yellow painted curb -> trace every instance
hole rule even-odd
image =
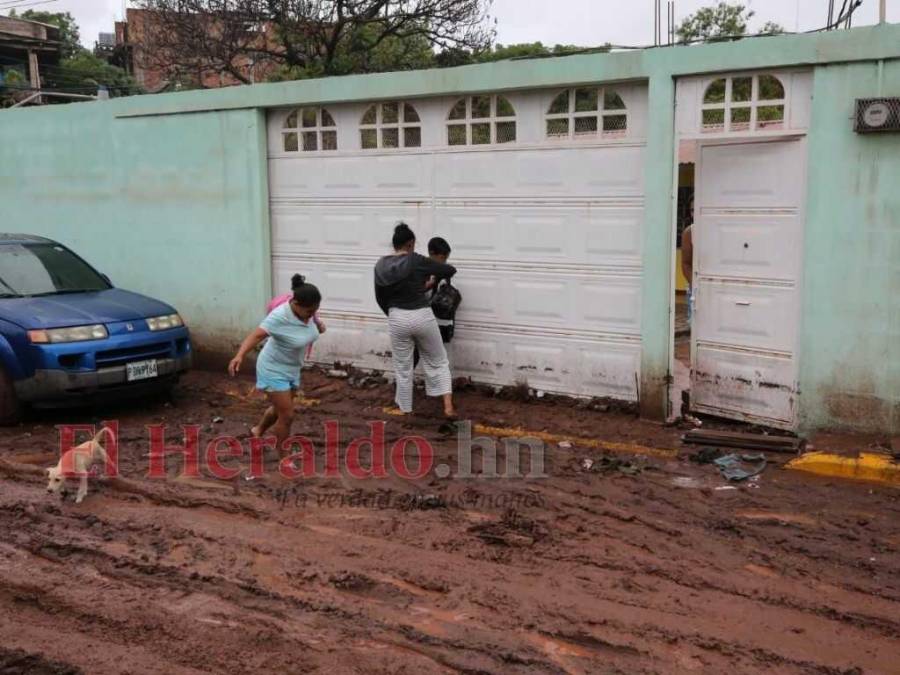
[[[629,443],[622,443],[574,437],[544,432],[532,431],[520,428],[495,427],[477,424],[472,429],[477,433],[503,437],[536,438],[545,442],[556,443],[566,441],[577,447],[606,451],[666,458],[675,458],[679,452],[675,449],[661,448],[655,448]]]
[[[810,452],[791,461],[785,467],[789,469],[807,472],[823,476],[875,482],[892,486],[900,487],[900,464],[887,455],[875,453],[862,453],[857,457],[849,457],[827,452]]]
[[[474,424],[473,432],[497,437],[536,438],[548,443],[559,443],[565,441],[582,448],[629,454],[633,454],[665,458],[675,458],[678,454],[677,449],[657,448],[628,443],[621,443],[574,437],[546,432],[532,431],[516,427],[496,427],[479,424]],[[396,408],[384,407],[383,412],[388,415],[395,416],[404,415]]]

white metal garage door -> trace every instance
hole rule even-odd
[[[269,119],[270,183],[274,292],[288,291],[290,275],[298,271],[320,286],[324,296],[323,315],[330,329],[315,350],[315,360],[351,362],[362,367],[390,369],[386,320],[374,301],[372,269],[377,258],[387,253],[394,224],[402,218],[416,231],[419,251],[426,255],[427,240],[436,234],[447,238],[454,250],[450,261],[460,269],[456,282],[464,296],[450,353],[454,374],[497,385],[521,382],[551,392],[635,399],[640,372],[641,242],[644,213],[644,139],[647,94],[642,86],[618,88],[627,107],[627,129],[604,133],[605,124],[624,119],[624,114],[580,112],[585,93],[572,91],[570,112],[558,113],[560,90],[503,95],[515,110],[515,142],[497,143],[510,127],[494,125],[484,145],[449,145],[448,114],[461,97],[408,102],[415,108],[402,123],[414,118],[421,130],[403,138],[417,147],[361,149],[367,139],[363,122],[376,122],[367,105],[333,105],[309,119],[310,132],[293,137],[291,111],[273,111]],[[559,119],[569,116],[570,134],[561,134]],[[302,151],[305,134],[317,150]],[[477,135],[476,123],[468,130],[470,143]]]

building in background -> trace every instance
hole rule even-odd
[[[11,99],[21,97],[41,88],[41,68],[58,66],[61,54],[60,32],[58,27],[15,17],[0,16],[0,93]]]
[[[125,21],[115,23],[114,44],[110,47],[103,45],[102,49],[110,54],[110,62],[123,68],[134,77],[138,84],[150,93],[183,88],[218,88],[265,80],[274,67],[271,62],[256,55],[251,48],[244,53],[223,56],[220,62],[212,63],[199,56],[183,52],[173,54],[165,48],[157,37],[162,28],[158,14],[154,11],[128,8]],[[250,46],[257,40],[264,43],[272,40],[272,26],[248,23],[244,26]],[[210,32],[222,30],[222,26],[212,17],[206,20],[193,16],[194,24]]]

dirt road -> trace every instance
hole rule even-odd
[[[666,456],[626,456],[628,464],[603,466],[598,449],[547,447],[546,478],[516,479],[386,479],[314,478],[287,485],[279,476],[221,482],[208,478],[177,480],[181,460],[170,458],[168,480],[149,480],[147,424],[171,424],[170,444],[179,423],[200,423],[204,442],[217,434],[243,435],[262,407],[261,399],[245,396],[252,382],[195,372],[180,386],[174,402],[152,401],[102,412],[120,423],[120,479],[95,480],[83,505],[47,496],[42,470],[57,460],[57,423],[99,421],[88,411],[46,414],[0,433],[0,673],[680,673],[900,673],[900,492],[884,487],[823,480],[769,467],[756,482],[729,490],[713,468]],[[471,390],[461,395],[460,411],[480,422],[660,448],[679,448],[676,430],[638,421],[628,413],[587,409],[549,400],[516,403]],[[305,390],[321,402],[304,410],[297,428],[319,444],[326,419],[340,419],[345,439],[368,433],[367,420],[388,420],[387,441],[418,433],[432,442],[438,462],[457,468],[457,441],[438,434],[433,402],[407,422],[388,417],[382,411],[389,387],[359,388],[312,373]],[[581,463],[586,457],[598,462],[588,472]]]

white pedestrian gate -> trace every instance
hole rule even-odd
[[[691,407],[696,411],[788,429],[796,428],[799,392],[797,354],[799,331],[805,201],[807,177],[807,132],[811,105],[811,73],[807,70],[722,74],[678,81],[676,119],[679,143],[694,143],[696,148],[694,220],[692,231],[694,246],[693,281],[695,299],[691,351]]]
[[[787,428],[795,426],[798,385],[796,350],[800,309],[799,281],[802,258],[806,144],[802,139],[701,144],[698,152],[694,234],[695,248],[694,278],[696,303],[692,331],[692,375],[691,402],[694,410]]]
[[[323,315],[329,330],[314,351],[314,360],[350,362],[366,368],[390,369],[390,347],[384,316],[375,304],[372,269],[377,258],[389,252],[393,226],[402,218],[415,230],[421,254],[432,235],[444,236],[454,249],[450,262],[460,269],[456,282],[464,297],[450,354],[454,375],[503,386],[520,382],[548,392],[635,399],[640,375],[641,341],[641,249],[644,212],[644,144],[646,121],[646,87],[620,84],[614,90],[592,87],[369,104],[336,104],[321,108],[272,111],[269,120],[269,164],[274,292],[285,292],[293,272],[303,273],[324,292]]]

